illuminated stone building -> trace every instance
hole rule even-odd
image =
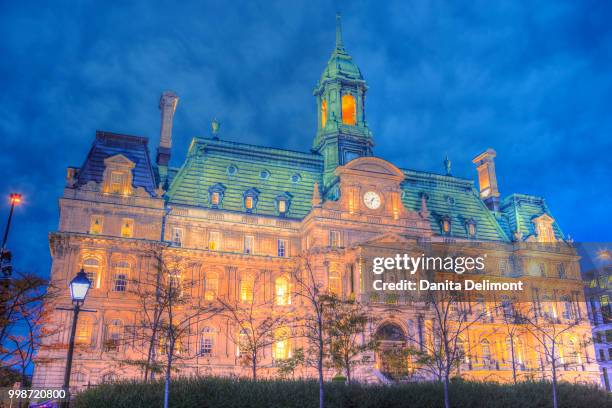
[[[314,271],[322,286],[342,297],[354,296],[369,305],[382,320],[365,335],[378,332],[386,344],[430,341],[427,332],[431,318],[427,310],[402,294],[371,293],[371,256],[391,256],[399,251],[420,254],[424,245],[434,249],[450,243],[480,243],[488,250],[486,277],[492,280],[523,280],[531,303],[562,320],[586,315],[577,257],[541,197],[517,194],[501,197],[495,171],[495,151],[488,149],[474,159],[480,188],[471,180],[452,176],[448,160],[443,175],[401,168],[375,155],[374,138],[365,117],[367,85],[361,72],[344,47],[338,21],[335,48],[313,92],[318,114],[313,143],[301,152],[234,142],[221,138],[215,121],[210,137],[194,137],[180,168],[171,166],[173,117],[179,98],[169,91],[160,97],[161,135],[154,162],[145,138],[98,131],[81,168],[68,168],[65,191],[60,199],[59,229],[49,234],[52,258],[51,281],[62,289],[83,266],[93,282],[85,307],[96,311],[81,314],[76,337],[79,346],[74,358],[72,384],[76,389],[117,378],[139,377],[139,371],[119,362],[133,357],[132,345],[115,343],[134,323],[141,311],[129,294],[128,285],[156,265],[146,254],[159,247],[184,260],[182,273],[198,283],[191,289],[193,297],[206,301],[220,297],[231,300],[251,296],[253,274],[263,273],[266,296],[277,298],[276,313],[299,313],[301,303],[287,295],[292,287],[290,275],[300,254],[312,251]],[[249,375],[240,364],[238,351],[230,333],[236,329],[221,316],[192,328],[190,336],[181,343],[187,357],[178,364],[182,374]],[[460,372],[465,378],[511,380],[509,352],[492,299],[481,304],[491,310],[487,321],[474,326],[462,340],[465,355]],[[559,351],[566,354],[558,377],[571,381],[597,381],[598,375],[592,348],[582,343],[591,336],[588,322],[568,330]],[[61,386],[65,362],[65,348],[42,347],[34,373],[34,386]],[[516,345],[516,360],[521,377],[541,378],[546,369],[547,360],[537,353],[537,342],[524,335]],[[269,346],[261,356],[262,375],[275,376],[275,361],[289,356],[303,341],[294,337]],[[365,381],[385,381],[383,359],[375,353],[373,362],[356,368],[356,376]],[[67,343],[71,312],[57,311],[54,323],[66,328],[47,343]],[[70,301],[66,290],[56,305],[68,305]],[[554,250],[538,244],[552,242]]]

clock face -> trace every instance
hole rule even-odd
[[[381,205],[381,198],[379,194],[373,191],[369,191],[364,194],[363,199],[364,202],[366,206],[370,209],[378,209]]]

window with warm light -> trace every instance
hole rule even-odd
[[[254,276],[250,273],[244,273],[240,282],[240,301],[247,303],[253,302],[254,280]]]
[[[291,301],[289,289],[289,280],[285,277],[278,277],[275,281],[275,292],[276,304],[282,306],[291,304]]]
[[[449,235],[451,231],[451,223],[449,218],[443,218],[442,221],[442,231],[445,235]]]
[[[219,280],[218,273],[214,271],[206,273],[205,280],[205,300],[210,301],[215,301],[218,291]]]
[[[124,218],[122,221],[121,232],[121,236],[124,238],[132,238],[133,236],[134,224],[134,220],[129,218]]]
[[[342,123],[346,125],[356,125],[356,114],[357,116],[356,107],[356,101],[354,96],[349,94],[344,94],[346,95],[342,95],[341,101],[342,105]]]
[[[329,292],[337,296],[341,296],[342,292],[341,274],[340,274],[338,265],[334,263],[330,263],[328,267],[328,288]]]
[[[217,231],[210,231],[209,234],[209,241],[208,248],[211,250],[215,251],[219,249],[220,247],[220,233]]]
[[[124,172],[116,171],[112,171],[111,173],[110,186],[110,192],[114,194],[119,194],[123,193],[125,181],[126,177]]]
[[[491,358],[491,350],[489,341],[487,339],[483,339],[481,342],[481,355],[483,363],[486,363],[490,362]]]
[[[126,291],[131,270],[131,265],[128,261],[123,260],[116,262],[113,266],[113,284],[112,288],[114,292],[124,292]]]
[[[333,230],[329,232],[329,243],[331,247],[340,247],[341,245],[341,238],[340,231]]]
[[[90,234],[100,234],[102,233],[103,225],[103,216],[99,215],[92,215],[90,219],[90,231],[89,229]]]
[[[325,128],[327,119],[327,103],[325,99],[323,99],[321,103],[321,128]]]
[[[279,213],[283,214],[286,213],[287,208],[287,204],[286,200],[282,200],[282,199],[278,201],[278,209]]]
[[[93,326],[91,318],[88,316],[81,316],[77,323],[77,329],[75,335],[75,344],[85,345],[90,344]]]
[[[252,210],[254,207],[254,202],[253,197],[249,196],[248,195],[245,199],[245,208],[248,210]]]
[[[218,192],[213,192],[211,195],[211,204],[214,206],[218,206],[220,202],[220,193]]]
[[[83,261],[83,268],[87,276],[91,283],[90,289],[99,288],[99,281],[98,277],[100,273],[100,261],[96,258],[88,258]]]
[[[238,335],[237,354],[237,356],[241,358],[245,358],[247,355],[249,350],[251,349],[249,339],[249,332],[245,329],[241,329]]]
[[[287,360],[290,356],[289,333],[287,329],[283,328],[276,331],[275,336],[275,340],[273,354],[274,360]]]
[[[254,252],[254,236],[249,235],[245,235],[244,240],[244,253],[249,254],[255,253]]]

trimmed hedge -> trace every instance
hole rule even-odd
[[[318,385],[316,381],[292,381],[266,380],[254,382],[250,380],[208,377],[204,378],[183,378],[174,380],[171,387],[170,406],[174,408],[317,408],[318,404]],[[428,382],[404,384],[391,386],[353,384],[349,386],[335,382],[326,384],[326,408],[386,408],[415,407],[443,407],[443,389],[440,383]],[[552,407],[552,385],[545,382],[527,382],[516,385],[505,385],[494,383],[458,381],[451,384],[450,395],[453,408],[464,408]],[[133,408],[161,406],[163,399],[163,382],[152,383],[121,382],[113,384],[104,384],[79,394],[74,405],[79,408]],[[612,407],[612,396],[593,386],[560,383],[559,388],[559,408],[597,408]]]

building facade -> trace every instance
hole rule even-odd
[[[591,270],[584,273],[585,283],[586,283],[585,294],[588,304],[589,317],[592,325],[593,333],[593,343],[595,350],[595,355],[600,368],[601,378],[602,384],[607,391],[611,391],[612,383],[612,306],[609,304],[612,297],[612,266],[609,265]]]
[[[160,97],[161,135],[154,162],[150,157],[147,138],[98,131],[81,168],[68,168],[64,193],[60,199],[59,228],[49,235],[52,258],[51,283],[65,289],[72,277],[83,267],[93,283],[84,307],[95,311],[80,314],[71,386],[77,389],[115,379],[142,377],[139,367],[124,363],[143,355],[137,343],[120,341],[142,318],[143,308],[130,289],[158,267],[155,252],[181,259],[178,277],[195,283],[186,289],[198,304],[224,299],[228,301],[250,300],[258,289],[275,303],[271,313],[299,316],[305,306],[292,292],[291,271],[309,254],[313,272],[321,287],[343,298],[356,298],[381,318],[364,336],[378,335],[387,344],[420,346],[433,341],[428,333],[433,318],[427,308],[404,294],[373,293],[372,258],[400,253],[445,252],[449,245],[473,245],[464,251],[487,251],[486,274],[473,278],[497,281],[524,281],[530,304],[536,305],[536,317],[553,316],[559,324],[587,316],[577,257],[542,198],[518,194],[500,196],[495,169],[495,150],[489,149],[474,158],[479,187],[470,180],[452,176],[448,159],[443,174],[438,174],[399,168],[374,154],[374,137],[365,119],[367,85],[358,67],[345,49],[338,20],[335,47],[313,93],[317,107],[316,130],[310,151],[301,152],[239,143],[219,138],[219,125],[213,121],[211,137],[194,137],[181,167],[171,167],[173,117],[179,97],[168,91]],[[510,349],[496,304],[504,301],[500,299],[475,300],[487,313],[487,318],[462,335],[463,358],[457,373],[467,378],[511,381],[513,364],[523,379],[549,377],[549,363],[536,339],[526,332]],[[181,342],[182,358],[176,363],[182,374],[249,375],[241,363],[237,329],[227,318],[220,315],[193,324]],[[587,320],[568,329],[559,341],[559,378],[570,381],[593,382],[599,379],[592,346],[588,345],[590,327]],[[38,352],[33,386],[61,386],[71,313],[58,311],[50,324],[64,328]],[[298,336],[285,336],[262,350],[260,366],[264,376],[274,376],[279,362],[305,343]],[[356,368],[355,376],[364,381],[387,381],[385,356],[376,352],[369,361]],[[54,301],[53,307],[70,305],[67,291]],[[396,282],[406,277],[395,271],[387,277]],[[303,375],[315,374],[304,368]]]

